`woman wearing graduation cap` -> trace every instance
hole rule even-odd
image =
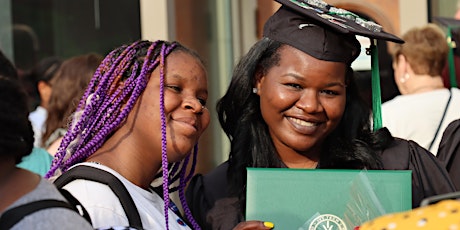
[[[264,37],[254,45],[235,67],[230,85],[225,95],[218,101],[217,108],[220,124],[232,143],[228,160],[207,175],[196,175],[190,184],[187,193],[189,205],[194,216],[204,229],[231,229],[237,225],[236,229],[269,229],[274,226],[269,222],[244,222],[246,187],[246,167],[361,169],[408,169],[413,171],[413,207],[417,206],[423,198],[437,194],[452,192],[454,188],[445,170],[439,164],[433,155],[413,142],[396,139],[384,128],[372,131],[369,119],[371,112],[361,99],[353,78],[353,72],[350,66],[360,53],[360,45],[354,34],[366,35],[370,37],[401,42],[398,38],[383,32],[374,32],[378,25],[370,23],[363,26],[344,18],[337,18],[332,15],[336,11],[322,14],[318,13],[323,10],[321,6],[312,6],[292,0],[280,1],[283,5],[276,13],[269,18],[264,27]]]

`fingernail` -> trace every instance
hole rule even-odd
[[[274,228],[274,224],[271,222],[264,222],[264,224],[263,222],[264,226],[271,229]]]

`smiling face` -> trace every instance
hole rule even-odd
[[[172,53],[166,58],[165,67],[164,96],[164,102],[166,122],[167,150],[168,158],[169,162],[174,162],[182,160],[193,148],[197,143],[200,136],[208,126],[210,121],[210,115],[208,109],[205,107],[208,95],[207,86],[207,76],[204,67],[199,60],[190,54],[182,51]],[[156,68],[153,72],[143,95],[139,99],[138,104],[133,110],[130,115],[135,113],[136,118],[134,131],[139,140],[137,144],[141,145],[150,152],[156,152],[161,160],[161,127],[160,104],[160,68]]]
[[[307,54],[290,46],[284,45],[278,51],[280,62],[267,70],[265,75],[259,76],[256,85],[260,99],[260,107],[263,118],[268,126],[271,137],[279,155],[284,161],[288,155],[299,154],[318,160],[322,142],[338,125],[344,112],[346,101],[346,85],[345,81],[346,65],[342,63],[318,60]]]

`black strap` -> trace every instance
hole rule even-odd
[[[18,206],[8,210],[1,215],[0,220],[0,229],[9,229],[28,215],[33,213],[42,209],[51,208],[65,208],[73,210],[75,209],[69,203],[59,200],[47,199],[45,200],[41,200],[28,203]]]
[[[96,168],[88,166],[83,165],[79,165],[71,169],[57,178],[54,183],[58,188],[62,188],[67,184],[74,180],[83,179],[101,183],[109,186],[114,193],[118,198],[124,210],[129,222],[130,226],[140,229],[144,229],[138,211],[133,200],[128,191],[121,181],[115,176],[103,170]]]
[[[443,122],[446,114],[452,97],[452,93],[450,89],[449,90],[449,97],[443,113],[439,124],[438,125],[436,132],[429,146],[428,150],[431,151],[431,149],[437,137]]]
[[[64,196],[74,210],[78,213],[83,217],[92,225],[92,222],[90,217],[87,211],[75,197],[69,192],[65,189],[61,188],[58,188],[59,192]]]

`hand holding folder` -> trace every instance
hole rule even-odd
[[[352,229],[367,221],[388,213],[411,210],[411,171],[401,170],[397,171],[391,170],[343,170],[268,168],[248,168],[246,218],[248,220],[269,220],[273,222],[277,229],[311,230],[316,229],[329,229],[334,226],[338,229]]]

